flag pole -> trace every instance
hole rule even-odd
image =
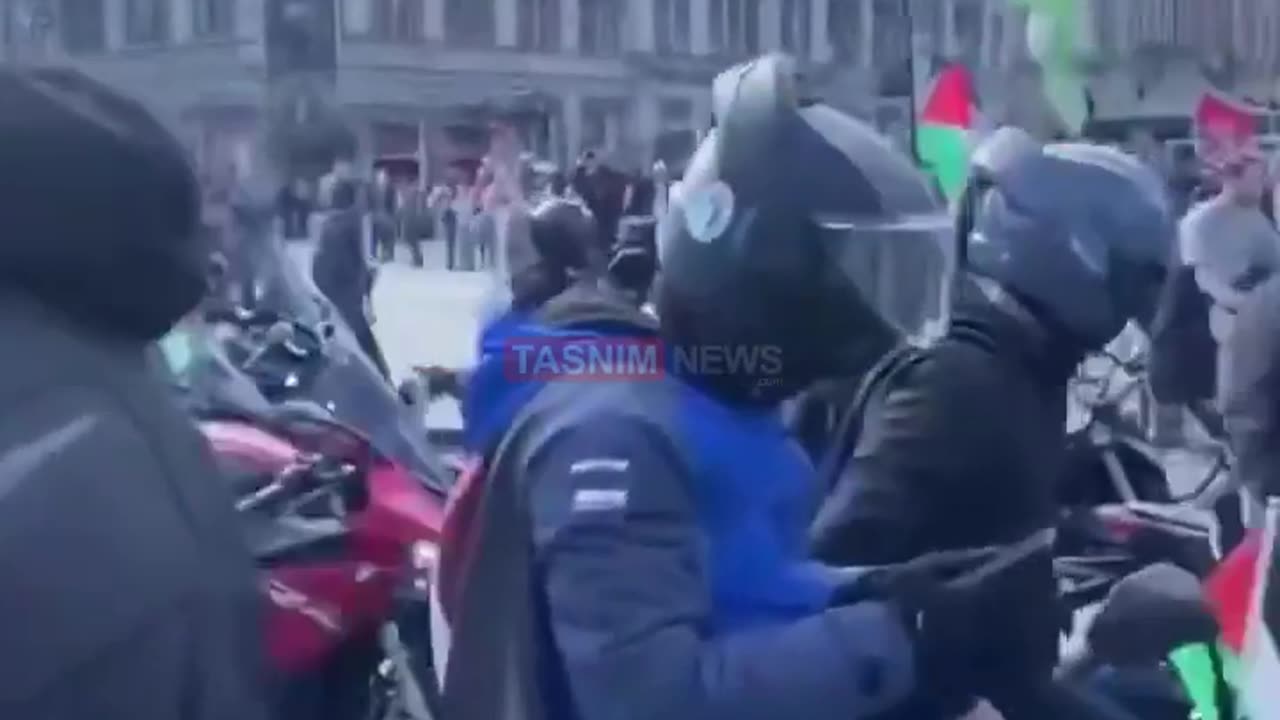
[[[917,41],[911,0],[900,0],[901,11],[905,20],[908,42],[907,72],[908,76],[908,99],[909,103],[908,114],[909,143],[911,156],[917,166],[921,165],[918,146],[917,89]]]

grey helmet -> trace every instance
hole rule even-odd
[[[1026,304],[1039,321],[1069,336],[1083,351],[1099,348],[1116,336],[1131,319],[1145,325],[1154,313],[1175,237],[1175,225],[1162,179],[1137,159],[1113,148],[1084,143],[1041,144],[1019,129],[1003,127],[980,145],[972,156],[973,176],[962,200],[959,220],[965,267],[976,276],[988,278]]]

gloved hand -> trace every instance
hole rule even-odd
[[[434,366],[418,367],[414,370],[424,382],[426,392],[429,398],[435,398],[441,396],[459,397],[462,392],[461,373],[456,370],[432,365]]]
[[[887,601],[900,609],[904,623],[913,635],[917,662],[918,696],[930,713],[940,713],[942,717],[958,717],[973,708],[976,685],[975,676],[983,630],[977,619],[991,583],[997,582],[1003,566],[991,571],[1002,560],[999,549],[980,549],[931,553],[898,565],[850,570],[847,582],[841,584],[834,597],[834,603],[845,604],[874,599]]]

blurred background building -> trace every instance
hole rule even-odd
[[[1037,91],[1036,72],[1026,55],[1024,10],[1006,0],[0,0],[0,51],[8,62],[69,62],[146,100],[175,123],[204,165],[223,163],[241,152],[264,105],[274,49],[273,23],[310,18],[314,55],[336,102],[353,118],[362,163],[377,161],[431,174],[445,161],[483,153],[489,123],[498,120],[515,125],[525,147],[541,158],[568,163],[583,149],[600,149],[620,165],[646,164],[659,156],[678,167],[709,120],[708,82],[717,71],[737,59],[768,50],[783,49],[806,60],[811,77],[829,101],[870,118],[898,137],[906,137],[913,47],[922,76],[941,59],[960,59],[976,71],[984,114],[993,121],[1012,121],[1047,132],[1051,122]],[[1278,98],[1274,80],[1280,67],[1280,3],[1276,0],[1080,0],[1090,5],[1088,62],[1093,78],[1094,127],[1121,134],[1138,125],[1162,134],[1184,120],[1207,83],[1268,104]]]

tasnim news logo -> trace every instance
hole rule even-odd
[[[536,338],[510,338],[503,347],[504,373],[508,379],[519,381],[577,381],[656,380],[671,372],[680,375],[747,375],[759,378],[777,377],[782,373],[782,355],[780,347],[764,345],[709,345],[669,346],[655,338],[602,337],[580,338]]]

